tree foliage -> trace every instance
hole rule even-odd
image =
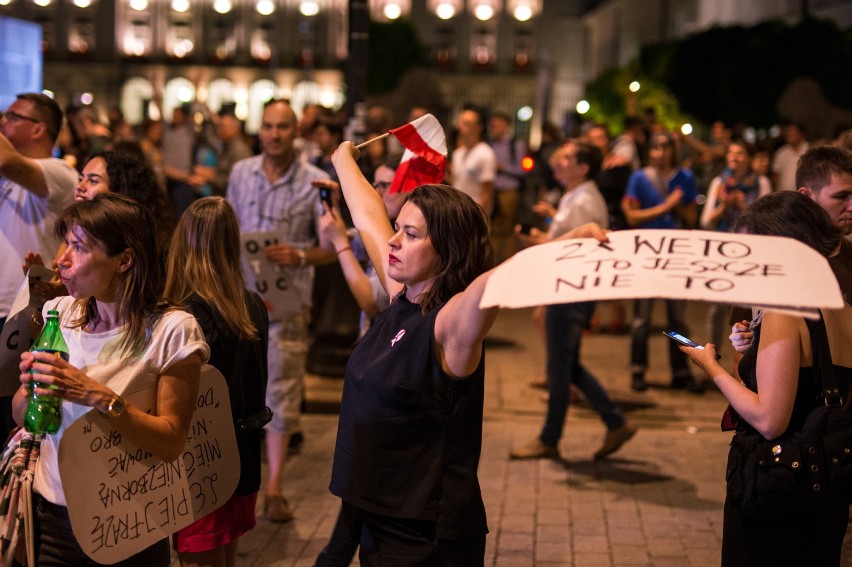
[[[597,122],[607,122],[615,135],[620,132],[628,107],[632,106],[633,114],[641,116],[647,108],[653,109],[659,122],[669,131],[679,129],[682,124],[691,121],[691,117],[682,111],[678,101],[669,90],[661,83],[640,72],[637,66],[633,65],[629,68],[612,68],[604,72],[594,81],[586,85],[586,97],[590,105],[590,110],[582,119]],[[634,94],[629,92],[628,85],[634,80],[638,80],[641,86],[639,91]],[[628,98],[633,98],[632,103],[628,103]]]
[[[786,86],[796,77],[811,77],[821,85],[828,100],[838,106],[852,109],[852,74],[848,68],[852,57],[852,32],[842,33],[833,22],[808,19],[795,26],[773,21],[750,27],[715,27],[677,42],[647,46],[642,50],[638,64],[641,73],[658,80],[674,94],[684,111],[707,123],[719,119],[733,122],[743,121],[758,127],[766,127],[778,122],[776,103]]]
[[[371,22],[369,28],[368,68],[367,73],[367,92],[372,95],[388,93],[394,89],[403,75],[411,68],[425,65],[428,60],[427,50],[418,39],[414,26],[408,20],[400,19],[388,23],[376,22]]]

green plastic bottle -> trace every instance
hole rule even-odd
[[[54,434],[60,429],[62,414],[61,408],[62,400],[55,396],[40,396],[33,391],[35,387],[44,387],[35,382],[29,382],[29,397],[24,422],[25,431],[35,434],[47,433]],[[60,329],[57,310],[49,310],[45,325],[31,349],[30,352],[49,352],[60,356],[65,360],[69,360],[68,348]]]

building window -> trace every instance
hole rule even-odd
[[[140,77],[135,77],[130,79],[123,85],[122,90],[120,104],[121,109],[127,123],[135,125],[143,122],[147,117],[156,118],[149,114],[154,91],[151,82],[144,78]]]
[[[73,53],[83,55],[95,50],[95,41],[94,26],[92,22],[85,18],[79,18],[70,24],[68,35],[68,50]]]
[[[166,83],[163,96],[163,115],[166,117],[172,117],[173,109],[184,104],[192,102],[195,98],[196,94],[194,85],[188,80],[182,77],[178,77],[170,80]]]
[[[263,79],[255,82],[249,87],[248,114],[246,121],[246,128],[249,133],[255,133],[259,131],[263,110],[264,104],[271,99],[278,97],[278,88],[275,83],[270,80]]]
[[[485,28],[480,28],[473,35],[471,50],[471,61],[474,68],[480,70],[488,70],[492,68],[496,58],[496,35],[492,30]]]
[[[234,88],[233,84],[230,80],[223,78],[212,80],[208,87],[207,105],[210,110],[216,113],[220,113],[223,105],[235,103]]]

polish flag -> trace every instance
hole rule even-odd
[[[406,149],[388,192],[391,194],[412,192],[417,186],[425,184],[434,184],[443,182],[447,159],[447,149],[444,131],[437,119],[431,114],[426,114],[403,126],[389,130]]]

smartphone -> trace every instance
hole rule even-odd
[[[526,223],[522,223],[520,226],[520,233],[525,235],[529,235],[534,225]]]
[[[695,348],[702,349],[705,347],[699,344],[683,335],[675,331],[670,330],[668,331],[663,331],[663,334],[676,341],[684,345]]]
[[[321,201],[327,204],[330,209],[332,206],[332,202],[331,198],[332,192],[330,188],[323,186],[319,186],[318,189],[319,189],[320,197]]]
[[[667,336],[671,339],[683,345],[698,349],[704,349],[704,346],[675,331],[670,330],[668,331],[663,331],[663,334]],[[715,358],[720,361],[721,355],[717,353]]]

